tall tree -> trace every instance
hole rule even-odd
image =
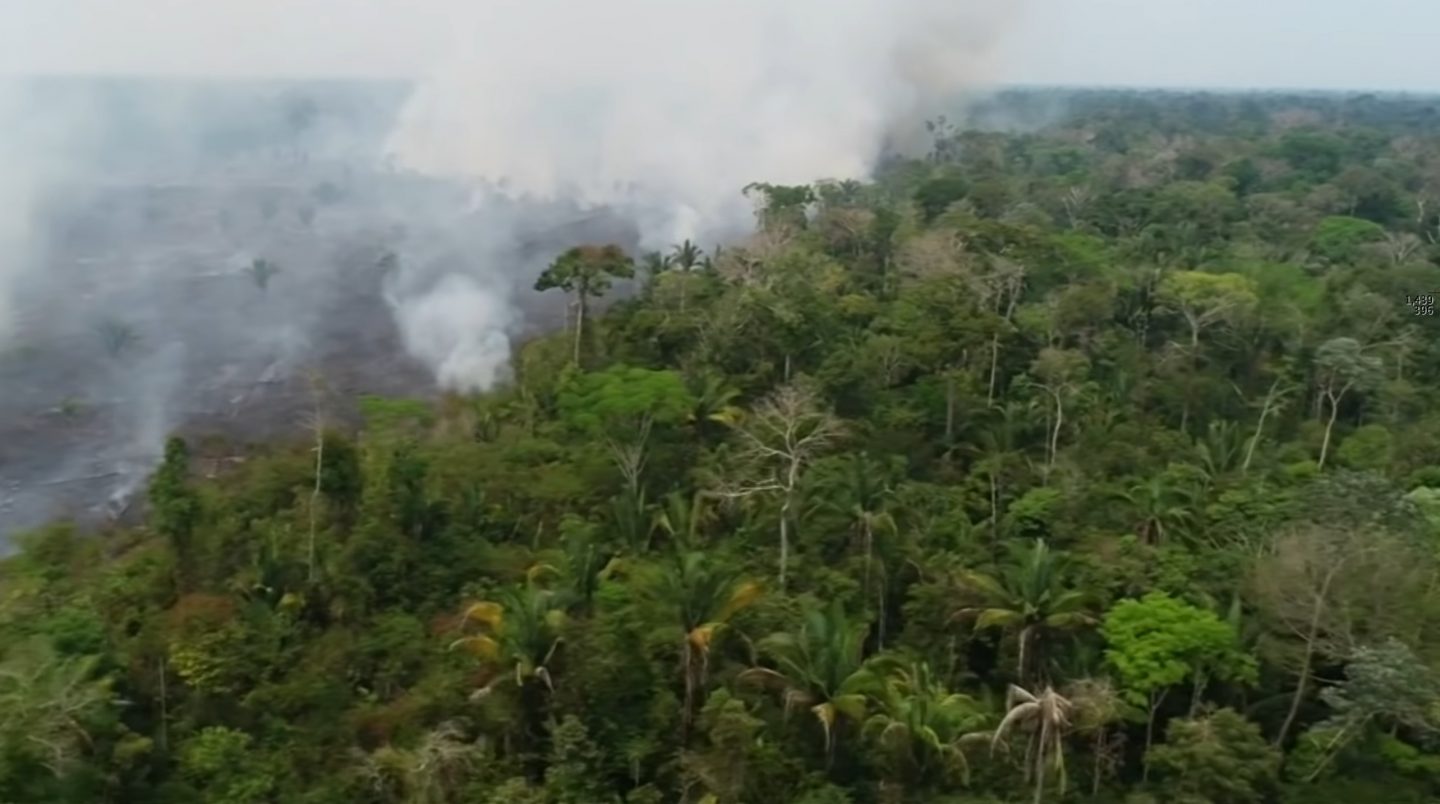
[[[163,462],[151,481],[149,492],[154,526],[170,543],[183,569],[190,566],[196,549],[194,534],[201,512],[199,497],[189,484],[189,447],[183,439],[173,436],[166,443]]]
[[[575,296],[574,305],[576,312],[575,324],[574,361],[578,366],[581,362],[581,352],[590,298],[602,296],[610,288],[613,279],[634,277],[634,262],[619,246],[614,245],[575,247],[563,253],[539,276],[534,286],[535,290],[542,291],[558,288]]]
[[[1107,642],[1106,661],[1115,671],[1132,703],[1147,708],[1146,749],[1152,744],[1156,715],[1167,694],[1175,686],[1189,680],[1192,686],[1191,713],[1196,712],[1207,681],[1211,679],[1246,682],[1254,682],[1257,670],[1255,660],[1242,651],[1235,628],[1210,611],[1192,606],[1160,592],[1153,592],[1138,600],[1124,600],[1117,604],[1106,615],[1100,630]]]
[[[779,585],[783,589],[786,583],[790,546],[790,527],[804,470],[840,437],[844,430],[840,421],[823,408],[813,391],[803,386],[793,384],[784,386],[762,401],[738,428],[740,477],[725,481],[718,493],[722,496],[733,499],[773,496],[779,498]]]
[[[562,642],[567,616],[562,595],[537,583],[539,567],[533,568],[525,585],[504,588],[494,601],[480,601],[469,606],[463,613],[462,625],[469,632],[450,643],[451,650],[463,648],[479,659],[488,677],[471,697],[483,698],[503,689],[515,693],[522,718],[518,732],[521,753],[535,752],[544,736],[544,722],[548,716],[549,700],[556,686],[552,668]],[[531,756],[532,773],[538,773]]]
[[[798,633],[777,632],[759,642],[760,653],[775,664],[774,668],[757,667],[747,671],[740,677],[780,688],[786,710],[808,708],[822,727],[827,767],[833,759],[835,746],[844,719],[858,724],[864,721],[867,705],[866,692],[874,686],[874,676],[864,666],[863,645],[866,628],[851,623],[839,601],[833,601],[828,608],[809,610]]]
[[[1160,284],[1158,297],[1161,303],[1179,313],[1186,322],[1189,332],[1189,345],[1192,350],[1199,348],[1201,334],[1207,329],[1223,323],[1233,323],[1254,308],[1258,302],[1257,289],[1254,282],[1247,277],[1237,274],[1215,274],[1196,271],[1187,271],[1170,274]]]
[[[977,630],[996,628],[1015,633],[1017,641],[1016,677],[1023,685],[1036,676],[1045,674],[1043,648],[1046,638],[1053,633],[1092,625],[1096,620],[1089,612],[1090,600],[1083,591],[1067,588],[1066,565],[1063,555],[1054,553],[1041,538],[1032,542],[1012,545],[1008,559],[995,575],[972,571],[963,571],[959,578],[962,588],[977,598],[977,603],[960,608],[954,616],[972,621]]]
[[[704,553],[693,551],[676,554],[671,561],[653,568],[644,581],[646,596],[663,622],[679,627],[684,696],[681,714],[681,742],[686,745],[707,682],[711,650],[715,640],[729,625],[734,616],[754,603],[762,594],[762,587]]]
[[[1282,529],[1267,540],[1252,569],[1247,589],[1272,633],[1267,641],[1269,649],[1293,668],[1297,681],[1286,716],[1276,736],[1276,745],[1284,747],[1313,683],[1317,659],[1344,660],[1360,644],[1407,632],[1407,625],[1419,616],[1416,608],[1425,604],[1433,571],[1429,562],[1401,536],[1373,524],[1361,529],[1333,519],[1330,523],[1298,523]]]
[[[911,664],[890,667],[876,694],[876,711],[867,718],[863,732],[875,742],[880,758],[893,782],[920,790],[940,785],[948,788],[955,781],[968,778],[969,764],[965,751],[968,744],[985,739],[986,715],[978,702],[969,697],[949,691],[935,677],[927,664]]]
[[[1072,702],[1048,685],[1036,694],[1015,685],[1010,685],[1007,695],[1008,703],[1007,712],[992,737],[992,750],[1012,732],[1018,730],[1028,733],[1025,755],[1025,771],[1027,779],[1033,780],[1035,804],[1043,801],[1046,778],[1053,774],[1058,781],[1059,796],[1064,797],[1067,780],[1064,752],[1064,741],[1071,724]]]
[[[1050,417],[1051,425],[1047,447],[1045,474],[1047,480],[1054,467],[1058,453],[1060,437],[1065,420],[1066,404],[1071,401],[1086,378],[1090,367],[1089,359],[1077,351],[1048,348],[1043,349],[1032,364],[1030,371],[1033,383],[1045,392],[1053,404],[1053,413]]]
[[[1330,340],[1320,346],[1316,353],[1317,382],[1320,395],[1329,406],[1329,416],[1326,421],[1323,440],[1317,464],[1320,469],[1324,468],[1328,454],[1335,422],[1338,416],[1340,403],[1350,391],[1370,389],[1382,379],[1383,364],[1379,357],[1365,354],[1361,344],[1352,338],[1342,337]]]

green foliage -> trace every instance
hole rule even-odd
[[[1120,601],[1106,614],[1100,629],[1107,643],[1106,661],[1116,671],[1127,696],[1137,705],[1147,705],[1152,696],[1187,680],[1209,678],[1246,683],[1255,681],[1256,661],[1241,650],[1235,627],[1212,612],[1190,605],[1161,592],[1153,592],[1140,599]]]
[[[1360,254],[1363,246],[1383,240],[1385,233],[1384,228],[1373,222],[1350,217],[1334,216],[1322,220],[1316,229],[1309,247],[1316,255],[1333,263],[1341,263],[1356,259]]]
[[[969,188],[968,184],[963,178],[952,176],[933,179],[926,182],[916,189],[914,198],[922,213],[926,222],[933,221],[948,209],[950,205],[962,199],[967,195]]]
[[[422,401],[413,399],[398,399],[373,396],[362,396],[359,400],[360,409],[368,426],[380,432],[393,432],[402,431],[407,428],[424,428],[434,422],[434,412],[431,406]]]
[[[757,196],[757,216],[762,228],[771,229],[787,226],[802,228],[806,225],[808,208],[817,201],[817,196],[813,187],[808,185],[788,186],[758,182],[745,186],[744,193],[748,196]]]
[[[1082,590],[1067,588],[1067,557],[1051,550],[1043,539],[1027,543],[1021,542],[1012,543],[1009,559],[996,575],[972,571],[962,572],[959,579],[962,586],[975,600],[975,604],[964,607],[956,612],[956,617],[971,621],[977,630],[997,628],[1014,634],[1017,642],[1017,679],[1024,681],[1037,671],[1043,672],[1046,663],[1045,648],[1047,641],[1059,632],[1069,631],[1093,625],[1094,619],[1089,612],[1092,601]]]
[[[988,720],[983,708],[970,697],[951,692],[938,682],[928,665],[914,664],[892,669],[886,676],[876,698],[876,712],[865,721],[864,732],[879,753],[882,766],[890,779],[911,789],[926,790],[950,786],[968,779],[970,767],[965,748],[966,738],[979,733]]]
[[[97,532],[61,523],[16,536],[0,566],[0,802],[603,803],[1137,801],[1194,803],[1428,800],[1439,786],[1440,478],[1439,351],[1403,300],[1440,284],[1433,103],[1417,97],[1022,91],[971,103],[972,129],[936,120],[926,159],[887,159],[872,180],[748,185],[760,229],[707,249],[688,239],[634,262],[618,245],[566,244],[534,285],[567,294],[566,328],[518,344],[513,383],[476,396],[337,399],[325,428],[264,445],[168,441],[146,499]],[[24,411],[16,420],[42,434],[104,425],[107,400]],[[123,372],[141,337],[119,318],[97,329],[96,370]],[[361,292],[403,267],[386,251],[362,268]],[[43,344],[0,355],[7,371],[44,359]],[[284,275],[258,260],[249,273],[261,291]]]
[[[0,659],[0,783],[0,794],[9,800],[44,800],[48,796],[78,801],[88,786],[83,760],[97,736],[113,728],[114,708],[118,700],[111,690],[113,680],[99,673],[96,656],[68,657],[58,655],[42,638],[34,638],[10,645]]]
[[[1238,274],[1215,274],[1190,271],[1174,273],[1166,277],[1159,288],[1158,299],[1164,304],[1170,306],[1183,316],[1191,328],[1192,343],[1198,343],[1200,332],[1205,328],[1218,322],[1235,320],[1242,317],[1254,308],[1258,302],[1257,289],[1253,281]]]
[[[201,511],[198,497],[188,486],[189,464],[189,450],[183,439],[171,437],[166,443],[164,460],[151,481],[149,493],[154,528],[170,541],[175,552],[183,559],[190,559],[194,548],[192,538]]]
[[[601,247],[576,247],[565,252],[536,280],[535,289],[541,291],[557,288],[576,293],[581,297],[601,295],[609,289],[613,279],[633,277],[633,263],[618,246],[608,245]]]
[[[674,424],[683,420],[696,404],[680,375],[671,371],[655,371],[637,367],[615,366],[600,372],[576,375],[561,391],[558,399],[560,415],[578,428],[596,437],[614,436],[619,430],[636,430],[654,424]]]
[[[1389,430],[1382,425],[1372,424],[1359,428],[1344,439],[1335,453],[1338,464],[1360,471],[1384,472],[1393,463],[1394,451],[1394,439]]]
[[[179,753],[179,771],[181,776],[198,791],[204,791],[205,800],[225,804],[251,804],[269,799],[279,783],[270,762],[255,746],[251,735],[225,727],[210,727],[200,731],[181,745]]]
[[[549,800],[557,804],[597,804],[613,797],[606,793],[605,779],[600,771],[601,754],[591,740],[583,724],[574,716],[567,717],[552,729],[552,755],[547,769],[545,786]]]
[[[1231,709],[1221,709],[1203,717],[1173,720],[1168,729],[1165,743],[1151,749],[1147,757],[1167,800],[1206,802],[1217,804],[1249,804],[1262,801],[1274,786],[1280,758],[1279,752],[1267,743],[1256,725]]]
[[[874,687],[874,676],[862,667],[864,630],[851,625],[839,603],[834,601],[826,611],[810,611],[798,634],[783,632],[773,634],[759,643],[760,653],[775,662],[776,669],[754,668],[745,674],[757,682],[780,688],[786,709],[807,709],[822,728],[827,754],[835,743],[842,719],[857,724],[864,720],[867,706],[866,691]]]

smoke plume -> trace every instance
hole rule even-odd
[[[1015,4],[945,0],[696,0],[628,0],[606,3],[534,0],[486,3],[456,22],[458,34],[450,53],[407,102],[389,146],[399,165],[424,174],[478,178],[495,182],[511,197],[568,201],[614,211],[636,224],[641,248],[663,250],[687,237],[709,243],[745,229],[753,209],[739,191],[749,181],[792,184],[867,177],[884,143],[907,142],[934,104],[987,81],[988,53],[1015,12]],[[509,305],[480,302],[478,289],[456,275],[416,295],[395,297],[399,320],[411,348],[436,368],[441,383],[464,388],[484,387],[501,374]]]
[[[424,393],[436,388],[483,391],[507,379],[514,340],[558,321],[564,300],[530,290],[536,275],[564,249],[584,242],[616,242],[631,250],[662,249],[689,237],[707,247],[747,231],[754,211],[740,189],[752,181],[786,184],[867,176],[885,146],[905,142],[955,94],[993,81],[990,52],[1016,13],[1014,3],[955,0],[530,0],[368,0],[222,0],[199,9],[169,0],[136,0],[144,25],[119,25],[117,7],[88,0],[56,0],[29,13],[33,36],[7,37],[0,72],[63,71],[68,79],[0,79],[0,390],[0,535],[100,500],[122,509],[160,453],[164,435],[186,427],[252,439],[294,430],[308,404],[307,377],[319,371],[341,399],[363,393]],[[349,76],[348,80],[295,80],[316,72]],[[404,80],[355,79],[377,73],[406,74]]]

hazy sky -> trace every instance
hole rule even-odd
[[[1010,0],[982,0],[998,8],[1019,7],[998,47],[993,73],[1004,82],[1225,87],[1240,86],[1440,90],[1440,3],[1433,0]],[[347,74],[400,75],[424,73],[433,56],[448,45],[460,0],[0,0],[0,73],[131,73],[279,75]],[[662,60],[667,48],[662,43],[654,49]]]

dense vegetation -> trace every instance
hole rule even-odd
[[[571,330],[525,344],[511,386],[474,399],[364,401],[364,427],[351,432],[319,389],[309,437],[219,470],[201,464],[214,447],[173,440],[150,486],[147,523],[91,538],[61,525],[27,536],[0,576],[0,802],[806,802],[1425,802],[1440,796],[1440,364],[1434,327],[1406,298],[1440,290],[1440,136],[1430,101],[1373,98],[1121,94],[1074,96],[1069,116],[1022,134],[935,125],[928,158],[892,162],[873,184],[751,185],[759,226],[747,243],[630,258],[612,248],[583,246],[561,256],[536,286],[577,301]],[[599,314],[591,303],[633,272],[638,292]]]

